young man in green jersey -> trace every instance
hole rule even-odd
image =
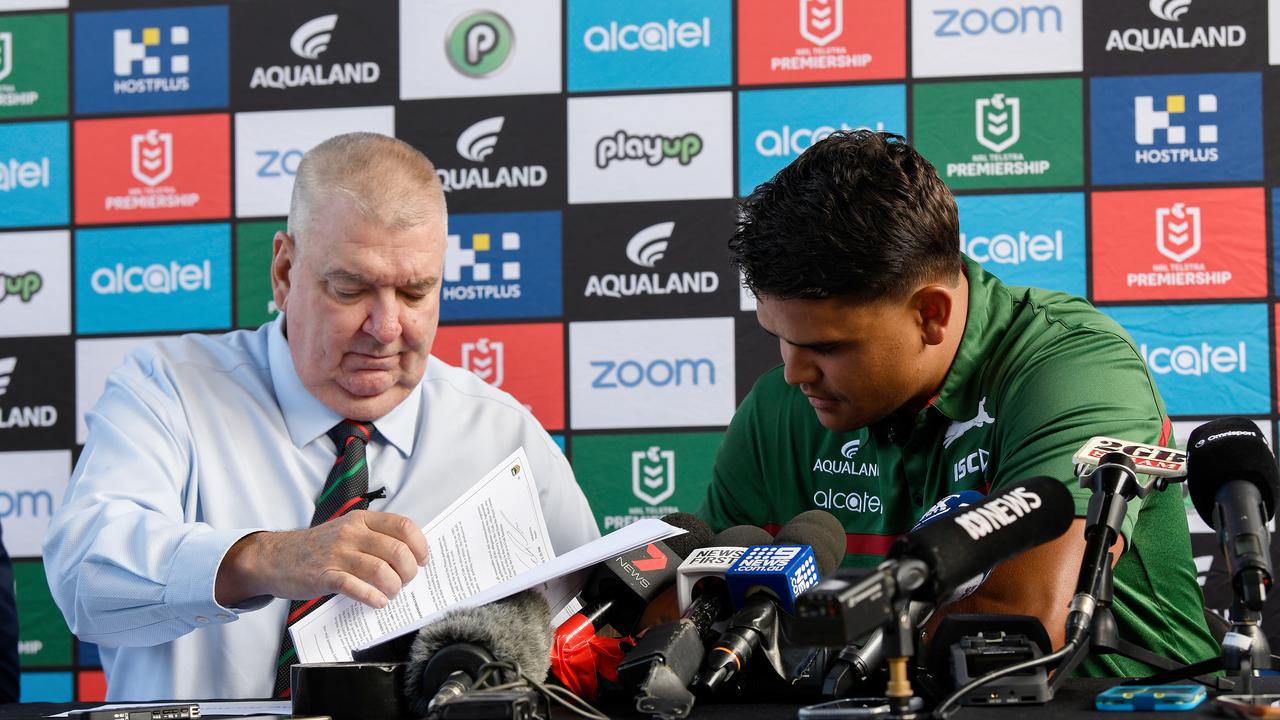
[[[829,510],[846,526],[849,566],[871,566],[934,502],[963,490],[991,492],[1033,476],[1047,475],[1065,482],[1076,497],[1076,517],[1068,534],[1004,563],[973,593],[944,611],[1024,614],[1038,617],[1059,647],[1085,544],[1083,534],[1089,494],[1074,483],[1072,456],[1091,436],[1106,435],[1147,443],[1170,443],[1170,426],[1162,400],[1130,336],[1116,323],[1079,298],[1034,288],[1007,286],[960,253],[956,203],[931,164],[897,135],[862,130],[837,133],[817,143],[744,200],[729,254],[758,300],[758,322],[778,340],[783,365],[763,375],[735,414],[715,463],[714,477],[701,513],[717,529],[736,524],[775,526],[813,507]],[[1116,546],[1114,613],[1123,638],[1177,661],[1192,662],[1220,653],[1206,627],[1181,497],[1176,490],[1132,501]],[[1150,671],[1143,663],[1103,655],[1084,662],[1085,674],[1142,675]]]

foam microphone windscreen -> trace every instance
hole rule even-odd
[[[686,531],[685,533],[663,540],[664,544],[681,558],[687,557],[693,550],[709,545],[713,536],[713,532],[706,522],[695,515],[685,512],[670,513],[663,517],[662,521]]]
[[[496,661],[516,661],[525,674],[541,681],[550,670],[550,651],[552,643],[551,612],[547,602],[541,593],[531,589],[482,606],[461,608],[448,612],[439,620],[419,630],[409,652],[405,683],[405,696],[414,707],[426,714],[426,704],[438,689],[422,687],[424,666],[443,648],[458,643],[466,643],[486,648]]]
[[[1075,517],[1073,496],[1062,481],[1048,477],[1037,477],[1008,487],[957,513],[944,516],[898,539],[887,554],[890,559],[915,558],[929,566],[931,582],[917,595],[917,599],[938,600],[975,576],[1018,554],[1057,538],[1066,532]]]
[[[813,509],[798,515],[780,529],[772,544],[809,545],[813,550],[820,577],[825,577],[833,573],[843,560],[846,554],[847,540],[844,527],[835,516],[825,510]]]
[[[1269,520],[1273,517],[1276,497],[1280,494],[1280,478],[1276,458],[1258,427],[1247,418],[1229,417],[1210,421],[1193,430],[1187,442],[1187,482],[1189,493],[1198,513],[1208,524],[1213,525],[1213,510],[1217,493],[1224,483],[1234,480],[1244,480],[1258,487]]]
[[[709,543],[707,547],[740,547],[744,548],[759,545],[767,545],[773,543],[773,537],[767,531],[760,527],[752,525],[738,525],[726,529],[715,535]]]

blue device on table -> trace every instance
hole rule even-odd
[[[1171,684],[1152,686],[1115,686],[1096,695],[1095,706],[1098,710],[1109,711],[1180,711],[1194,709],[1208,697],[1204,686],[1192,684]]]

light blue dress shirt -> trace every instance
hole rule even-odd
[[[304,389],[293,364],[280,318],[256,330],[166,339],[135,351],[109,378],[103,395],[85,418],[90,432],[61,507],[52,518],[44,545],[44,561],[53,596],[75,635],[100,645],[110,700],[203,699],[269,697],[288,601],[279,599],[244,608],[226,608],[214,601],[214,580],[221,561],[232,544],[251,531],[305,529],[336,452],[325,432],[341,419]],[[372,501],[371,509],[402,514],[423,526],[520,445],[527,450],[554,550],[559,554],[599,537],[598,526],[563,454],[526,408],[508,394],[432,356],[421,384],[398,406],[375,423],[378,435],[368,449],[371,489],[386,488],[386,499]]]

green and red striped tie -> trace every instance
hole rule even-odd
[[[321,493],[317,498],[310,527],[314,527],[355,510],[367,509],[370,501],[377,493],[368,493],[369,477],[366,456],[366,444],[371,440],[373,427],[370,423],[361,423],[344,419],[327,433],[336,445],[338,456]],[[333,595],[304,601],[296,600],[291,601],[283,638],[278,656],[273,697],[287,699],[290,695],[290,667],[297,661],[295,647],[287,629]]]

